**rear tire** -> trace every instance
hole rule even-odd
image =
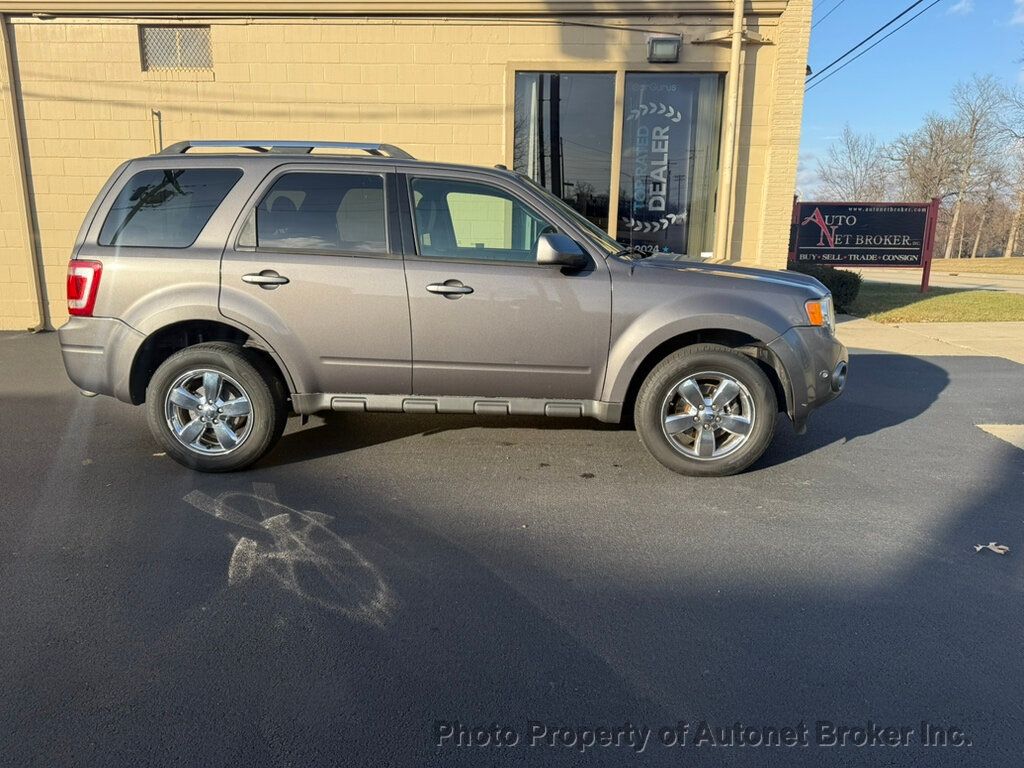
[[[225,343],[205,343],[186,348],[172,355],[155,372],[147,388],[146,401],[148,423],[155,438],[172,458],[187,467],[204,472],[228,472],[248,467],[264,456],[280,438],[287,420],[286,393],[278,378],[256,357],[237,345]]]
[[[677,473],[694,476],[725,476],[739,473],[760,458],[771,442],[777,417],[777,400],[771,382],[757,364],[740,352],[720,345],[698,344],[680,350],[668,356],[653,369],[641,386],[635,406],[634,419],[641,442],[660,463]]]

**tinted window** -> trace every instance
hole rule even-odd
[[[178,248],[188,247],[194,242],[217,208],[243,173],[237,169],[186,169],[148,170],[133,175],[118,195],[102,227],[99,239],[100,245],[140,246]]]
[[[382,176],[320,172],[283,174],[273,185],[256,209],[257,246],[266,249],[288,249],[382,253],[387,252],[383,180]]]
[[[556,229],[517,199],[496,187],[470,182],[421,178],[413,180],[412,186],[418,246],[420,255],[450,258],[533,262],[535,258],[535,246],[539,235]]]
[[[527,175],[604,230],[608,230],[615,84],[613,74],[518,72],[515,80],[514,169]]]

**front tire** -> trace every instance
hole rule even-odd
[[[155,372],[149,384],[146,397],[148,422],[153,435],[171,457],[187,467],[204,472],[225,472],[245,468],[262,458],[275,444],[283,432],[287,417],[284,391],[278,380],[255,358],[236,345],[223,343],[207,343],[189,347],[173,354]]]
[[[720,345],[700,344],[684,348],[666,357],[650,373],[640,388],[635,408],[635,424],[642,443],[659,462],[677,473],[694,476],[725,476],[739,473],[761,457],[771,442],[777,415],[777,401],[773,387],[764,372],[744,354]]]

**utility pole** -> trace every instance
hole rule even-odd
[[[549,111],[551,135],[550,139],[551,149],[551,190],[559,199],[563,199],[563,177],[562,170],[564,166],[562,157],[562,139],[560,131],[560,77],[557,73],[552,75],[549,100]]]
[[[539,176],[538,181],[541,187],[546,187],[546,177],[544,139],[544,84],[545,76],[542,74],[538,76],[538,95],[537,126],[539,161]]]
[[[714,258],[723,259],[728,257],[730,226],[734,194],[733,184],[734,162],[739,105],[739,81],[742,76],[741,67],[741,52],[743,37],[743,22],[744,0],[734,0],[732,28],[730,33],[731,49],[728,90],[726,104],[726,117],[723,135],[722,162],[719,189],[717,220],[714,248]]]

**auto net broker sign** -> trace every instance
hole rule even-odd
[[[790,260],[797,263],[844,266],[923,267],[926,258],[930,204],[848,203],[796,203],[794,214],[794,231],[791,241]]]

